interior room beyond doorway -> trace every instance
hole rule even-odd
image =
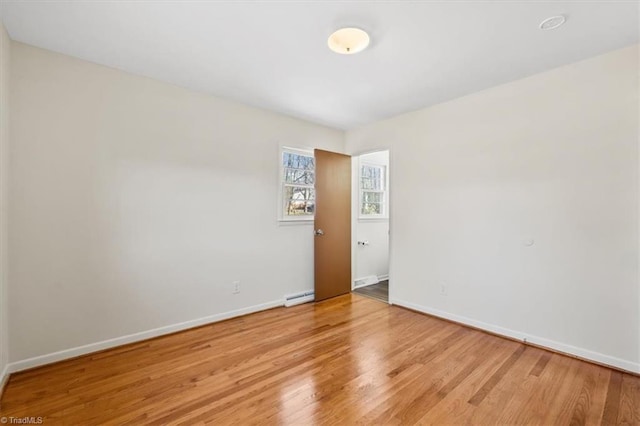
[[[354,237],[353,276],[353,288],[354,292],[388,303],[389,283],[389,151],[385,150],[353,157],[352,171],[354,184],[353,197],[353,233]]]

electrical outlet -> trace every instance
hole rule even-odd
[[[234,281],[233,284],[233,294],[237,294],[240,293],[240,281]]]
[[[447,283],[445,282],[441,282],[440,285],[440,294],[444,296],[448,295],[447,294]]]

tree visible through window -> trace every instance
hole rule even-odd
[[[282,151],[283,189],[283,216],[292,218],[296,217],[313,216],[315,207],[315,193],[314,189],[315,177],[315,160],[311,153],[305,153],[286,149]]]
[[[381,216],[385,214],[386,169],[385,166],[377,165],[362,164],[360,168],[360,210],[361,216]]]

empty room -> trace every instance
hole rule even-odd
[[[0,423],[6,424],[85,425],[313,424],[640,425],[640,1],[326,1],[0,0]]]

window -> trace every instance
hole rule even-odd
[[[360,188],[360,217],[386,217],[387,213],[386,202],[387,197],[386,188],[386,166],[382,165],[368,164],[364,163],[360,165],[360,174],[359,178]]]
[[[287,148],[283,148],[281,157],[282,209],[282,220],[312,220],[315,208],[315,192],[314,188],[315,178],[315,160],[312,152]]]

